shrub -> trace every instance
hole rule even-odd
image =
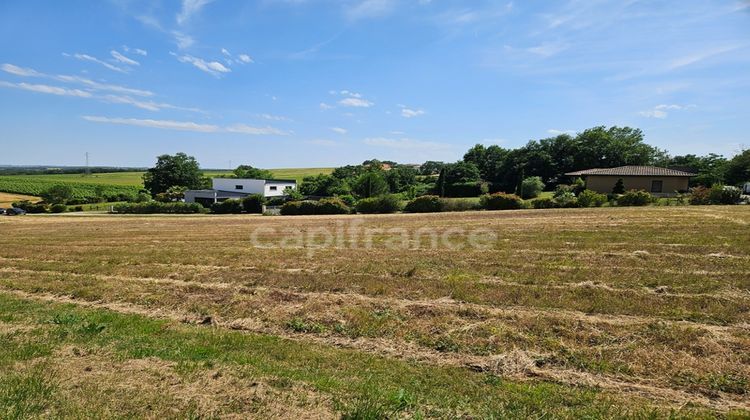
[[[164,203],[153,201],[144,203],[126,203],[118,204],[113,206],[113,212],[127,214],[187,214],[202,213],[206,211],[199,203],[188,203],[180,202]]]
[[[480,210],[481,208],[480,204],[478,201],[470,199],[442,199],[443,212],[452,212],[465,211]]]
[[[545,185],[541,178],[542,177],[535,176],[533,177],[529,177],[523,180],[521,184],[521,188],[520,192],[523,199],[529,199],[538,197],[544,189]]]
[[[412,213],[422,213],[439,212],[443,211],[444,206],[441,198],[435,195],[427,195],[418,197],[411,201],[406,204],[404,211]]]
[[[352,207],[356,204],[356,199],[353,195],[347,194],[346,195],[342,195],[338,196],[339,199],[344,202],[347,206]]]
[[[344,201],[339,198],[334,197],[320,200],[317,207],[317,214],[347,214],[351,213],[351,209]]]
[[[482,196],[480,200],[481,207],[487,210],[506,210],[519,209],[523,208],[523,200],[515,194],[508,194],[500,192],[501,193],[487,194]]]
[[[558,207],[563,208],[574,208],[580,206],[577,198],[573,192],[572,188],[568,191],[564,191],[559,194],[555,196],[554,201]]]
[[[290,201],[283,204],[280,210],[280,215],[300,215],[301,201]]]
[[[469,182],[467,183],[457,183],[445,185],[444,192],[444,196],[449,197],[477,197],[483,194],[486,194],[488,190],[487,183]]]
[[[719,184],[714,184],[709,191],[708,197],[710,204],[726,204],[724,205],[738,204],[741,200],[742,192],[739,188],[732,186],[726,186]]]
[[[624,183],[622,178],[619,178],[613,188],[612,193],[615,194],[624,194],[625,192]]]
[[[282,215],[319,215],[342,214],[347,214],[351,213],[351,210],[341,199],[333,197],[335,198],[328,198],[317,201],[291,201],[286,203],[282,206],[280,211]]]
[[[555,208],[559,207],[556,201],[550,198],[541,198],[532,201],[533,208],[538,209],[546,209]]]
[[[215,203],[211,206],[211,212],[218,214],[237,214],[242,212],[242,202],[237,199],[228,199],[223,201]]]
[[[77,212],[81,212],[83,211],[83,207],[80,205],[78,205],[73,208],[73,211]]]
[[[257,194],[253,194],[246,197],[242,199],[242,206],[246,213],[260,214],[263,213],[263,206],[266,201],[263,195]]]
[[[20,208],[31,214],[37,213],[47,213],[49,209],[47,204],[41,203],[32,203],[26,199],[21,201],[12,203],[13,207]]]
[[[577,200],[580,207],[600,207],[605,204],[608,200],[606,195],[597,193],[594,191],[588,189],[581,192],[578,196]]]
[[[642,190],[629,190],[622,195],[617,198],[617,204],[621,206],[645,206],[655,202],[654,198],[651,194],[646,191]]]
[[[381,213],[381,214],[388,213],[393,213],[399,211],[401,208],[401,203],[397,196],[390,195],[384,195],[382,196],[363,199],[358,201],[356,205],[356,209],[358,213],[368,214]]]
[[[558,184],[555,189],[553,196],[555,198],[557,198],[562,195],[569,193],[575,195],[574,192],[575,187],[571,185],[562,184]]]
[[[57,204],[53,204],[50,208],[50,212],[53,213],[62,213],[67,211],[67,206],[64,204],[59,203]]]
[[[690,194],[689,203],[692,205],[705,205],[710,204],[709,193],[710,193],[709,189],[703,186],[696,186],[689,190]]]

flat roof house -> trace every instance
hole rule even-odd
[[[255,194],[260,194],[267,198],[272,197],[280,197],[284,196],[284,190],[288,187],[294,189],[298,188],[295,180],[253,179],[225,178],[212,178],[212,189],[200,190],[189,190],[185,192],[185,202],[190,203],[196,202],[206,206],[229,199],[241,199],[247,196]]]
[[[612,193],[614,187],[618,180],[622,179],[625,190],[644,190],[658,196],[664,197],[674,195],[678,192],[687,191],[690,177],[696,176],[696,174],[679,170],[650,166],[623,166],[612,168],[598,168],[566,173],[567,176],[582,177],[585,181],[588,189],[601,193]]]

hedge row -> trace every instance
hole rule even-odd
[[[124,203],[113,206],[113,213],[130,214],[190,214],[205,213],[207,210],[201,205],[197,203],[172,202],[168,203],[153,201],[142,203]]]
[[[319,200],[321,201],[312,201],[308,200],[302,201],[293,201],[285,203],[280,210],[282,215],[322,215],[345,214],[351,213],[351,208],[341,199],[335,197]]]

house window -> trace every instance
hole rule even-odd
[[[243,185],[235,185],[235,189],[238,190],[243,190],[244,186],[243,188]]]
[[[272,191],[277,191],[277,186],[271,186],[268,188]]]
[[[663,181],[659,180],[653,180],[651,186],[651,192],[654,193],[661,193],[663,188]]]

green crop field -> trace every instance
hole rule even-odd
[[[55,215],[0,218],[0,418],[58,417],[195,418],[252,417],[351,418],[749,418],[750,403],[750,206],[686,206],[678,207],[606,208],[354,216],[173,216]],[[472,231],[495,235],[481,247],[473,244]],[[329,240],[324,233],[350,232],[357,228],[360,234]],[[297,244],[296,234],[308,239]]]

